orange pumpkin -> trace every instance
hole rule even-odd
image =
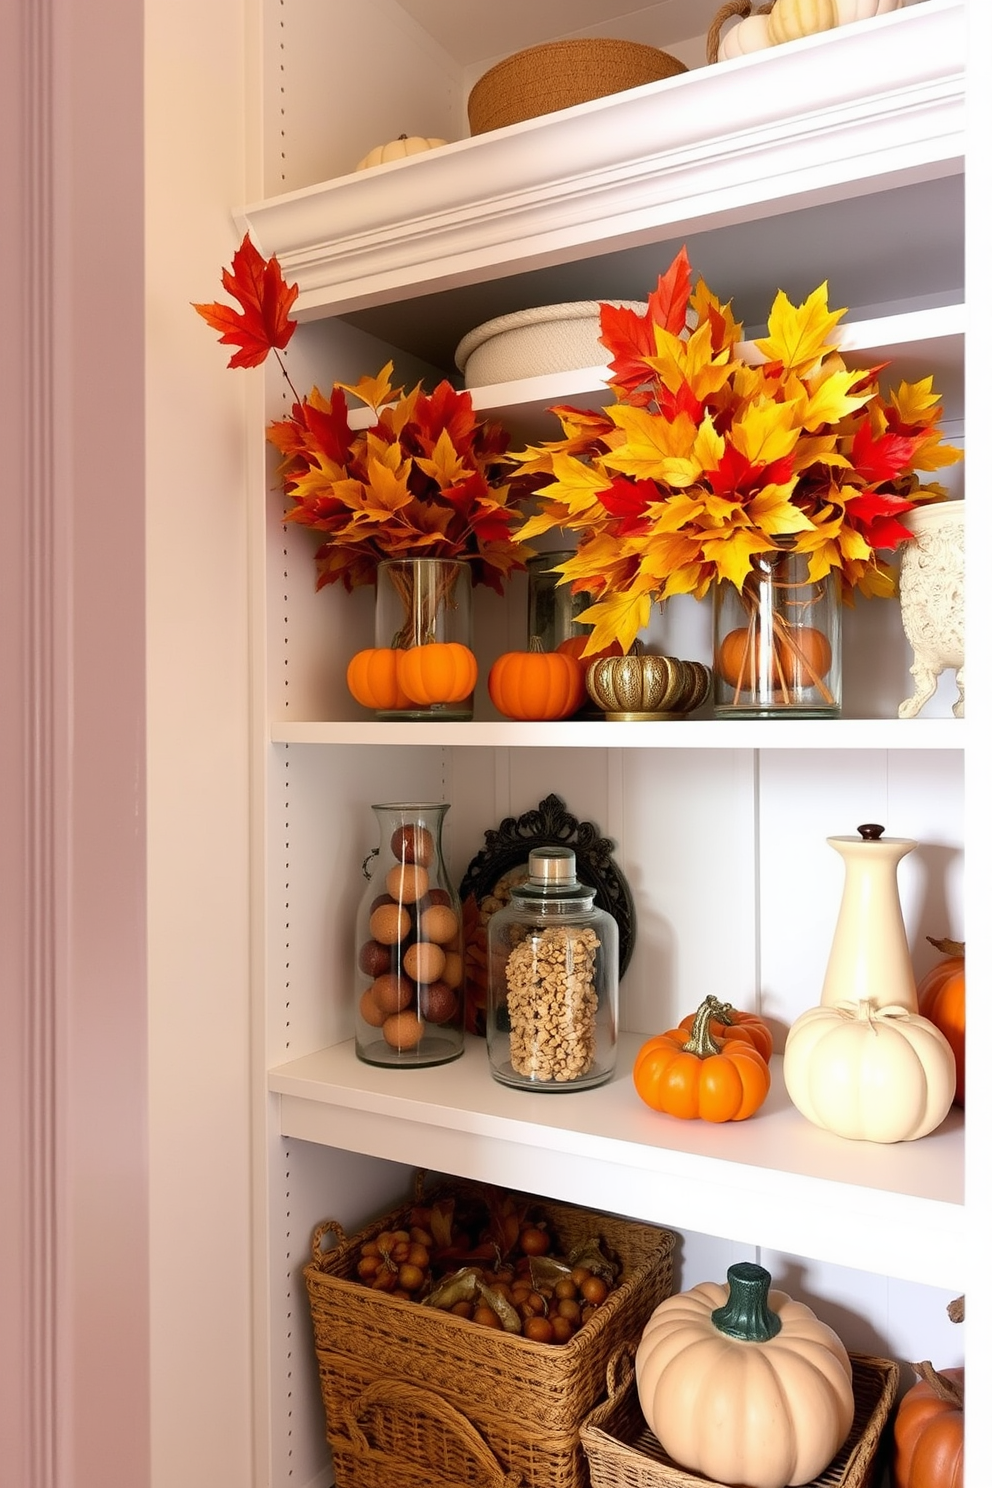
[[[894,1419],[894,1447],[892,1474],[894,1488],[964,1488],[964,1369],[952,1368],[938,1373],[928,1361],[913,1366],[920,1377],[901,1400]]]
[[[924,975],[917,987],[919,1012],[937,1026],[949,1042],[954,1054],[956,1073],[954,1102],[963,1108],[965,1104],[965,968],[964,943],[947,939],[937,940],[928,936],[930,943],[943,953],[944,958]]]
[[[751,626],[732,630],[723,639],[718,649],[716,660],[717,671],[728,685],[754,692],[765,675],[764,668],[770,666],[772,684],[783,681],[788,689],[811,687],[828,672],[833,659],[829,638],[815,627],[790,629],[787,639],[776,633],[771,662],[763,654],[762,635],[759,627]]]
[[[751,1043],[768,1063],[771,1059],[773,1048],[773,1034],[767,1023],[757,1015],[741,1011],[711,996],[705,1001],[713,1006],[713,1015],[710,1022],[710,1032],[716,1040],[726,1040],[743,1039]],[[681,1020],[679,1028],[691,1032],[696,1015],[690,1014]]]
[[[714,1008],[705,1001],[696,1013],[690,1033],[680,1028],[649,1039],[636,1055],[633,1071],[633,1086],[642,1100],[654,1110],[683,1119],[699,1118],[712,1122],[746,1119],[759,1109],[768,1094],[771,1078],[768,1064],[751,1042],[743,1038],[721,1041],[713,1038],[710,1029]]]
[[[490,671],[488,681],[489,694],[497,710],[512,720],[556,720],[566,718],[576,712],[586,698],[583,668],[574,657],[556,650],[550,653],[533,650],[508,652],[497,658]]]
[[[603,657],[624,655],[623,646],[616,640],[607,648],[587,656],[583,655],[588,639],[588,634],[573,635],[560,642],[555,649],[559,653],[571,656],[579,663],[584,677],[593,662]]]
[[[399,653],[397,675],[399,684],[416,705],[427,706],[437,703],[455,703],[466,699],[474,688],[479,673],[476,658],[469,648],[458,642],[438,643],[409,648]]]
[[[403,690],[398,679],[398,662],[402,652],[398,649],[382,647],[365,649],[357,653],[349,663],[346,675],[347,686],[353,697],[364,707],[381,711],[390,711],[411,707],[412,700]]]

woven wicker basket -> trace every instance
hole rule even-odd
[[[567,1248],[594,1234],[622,1260],[619,1283],[593,1317],[565,1345],[546,1345],[482,1327],[453,1315],[369,1289],[350,1279],[361,1245],[383,1230],[401,1227],[411,1206],[404,1205],[349,1239],[333,1220],[318,1226],[312,1238],[313,1260],[304,1267],[327,1430],[340,1488],[402,1488],[407,1482],[439,1488],[466,1488],[495,1483],[532,1488],[587,1488],[588,1470],[578,1431],[590,1408],[605,1395],[608,1361],[624,1340],[636,1341],[653,1309],[671,1293],[675,1236],[671,1231],[549,1201],[538,1206]],[[322,1246],[332,1232],[340,1242],[328,1252]]]
[[[470,92],[467,107],[471,135],[475,135],[688,71],[684,62],[653,46],[616,39],[575,38],[528,48],[502,60],[480,77]]]
[[[633,1366],[634,1348],[627,1342],[608,1363],[607,1399],[593,1409],[580,1429],[580,1438],[589,1462],[592,1488],[726,1488],[674,1465],[648,1427],[641,1412]],[[896,1362],[851,1352],[856,1415],[849,1436],[831,1464],[807,1488],[866,1488],[874,1479],[880,1441],[895,1401],[899,1372]]]

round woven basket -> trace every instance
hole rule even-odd
[[[463,374],[466,387],[476,387],[561,371],[606,364],[608,353],[600,340],[600,301],[583,301],[540,306],[495,318],[471,330],[459,341],[454,354],[455,364]],[[611,300],[610,305],[628,307],[643,316],[649,307],[645,301]]]
[[[471,135],[475,135],[688,71],[684,62],[653,46],[616,39],[576,38],[531,47],[507,57],[481,76],[470,92],[467,107]]]

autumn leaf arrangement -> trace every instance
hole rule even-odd
[[[315,387],[303,397],[295,391],[282,355],[298,326],[291,314],[299,286],[287,285],[277,258],[264,259],[246,234],[221,282],[240,309],[219,302],[193,306],[233,351],[229,367],[255,367],[273,353],[294,396],[290,416],[270,423],[266,438],[280,452],[279,476],[287,504],[283,520],[315,530],[322,537],[315,554],[318,588],[339,581],[347,591],[375,583],[377,568],[383,559],[412,558],[462,559],[468,563],[473,581],[501,593],[506,575],[524,566],[529,550],[516,541],[514,529],[522,522],[521,494],[510,490],[509,435],[499,424],[476,417],[470,395],[443,381],[430,393],[419,383],[410,391],[392,384],[393,363],[354,384],[334,382],[327,397]],[[351,428],[347,394],[372,412],[368,428]]]
[[[721,304],[702,279],[695,280],[684,246],[649,296],[647,313],[601,304],[601,340],[611,354],[609,385],[616,401],[599,411],[555,406],[563,436],[518,453],[518,472],[534,490],[537,510],[514,536],[524,543],[557,527],[579,537],[575,555],[561,565],[562,582],[590,598],[579,619],[593,627],[585,650],[592,655],[618,641],[627,653],[649,621],[652,605],[683,593],[703,600],[713,585],[730,584],[745,599],[762,556],[783,551],[806,556],[811,584],[836,585],[845,604],[856,594],[891,597],[898,590],[895,569],[885,557],[912,536],[900,519],[913,507],[945,498],[943,486],[920,478],[958,460],[962,452],[943,443],[938,424],[942,410],[930,377],[883,395],[878,380],[886,365],[850,370],[837,347],[836,327],[846,312],[829,309],[826,282],[796,307],[779,291],[770,310],[767,336],[747,346],[729,303]]]

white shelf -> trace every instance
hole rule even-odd
[[[859,354],[875,363],[894,362],[897,377],[912,382],[930,374],[950,416],[960,417],[963,407],[963,383],[965,307],[957,303],[842,323],[838,330],[837,345],[848,357]],[[520,441],[560,436],[557,422],[548,410],[556,404],[569,403],[585,407],[601,406],[613,399],[609,384],[610,369],[606,364],[547,373],[512,381],[469,387],[476,412],[503,422]],[[364,406],[353,408],[348,418],[353,429],[368,428],[376,419],[372,410]],[[744,360],[760,361],[760,355],[750,341],[739,347]]]
[[[280,1098],[280,1131],[285,1136],[581,1202],[595,1192],[597,1206],[683,1231],[700,1232],[949,1289],[961,1287],[965,1273],[965,1218],[963,1204],[964,1116],[955,1108],[938,1131],[917,1142],[884,1145],[844,1141],[811,1125],[793,1107],[784,1088],[780,1059],[774,1059],[772,1092],[760,1112],[742,1123],[683,1122],[648,1110],[634,1091],[629,1070],[643,1035],[623,1035],[617,1073],[610,1083],[593,1091],[559,1094],[510,1090],[490,1078],[484,1040],[469,1036],[463,1057],[447,1066],[418,1070],[381,1069],[358,1061],[351,1039],[270,1070],[268,1088]]]
[[[859,25],[846,26],[471,138],[375,169],[352,174],[247,206],[235,215],[265,255],[277,254],[287,278],[301,287],[295,311],[301,320],[346,312],[490,278],[504,269],[514,273],[681,235],[961,174],[964,158],[966,33],[964,0],[930,0]]]
[[[403,747],[415,745],[540,748],[605,748],[851,750],[878,749],[963,750],[965,742],[965,720],[948,719],[874,720],[688,720],[628,722],[574,719],[550,723],[499,721],[454,723],[361,721],[357,722],[277,721],[270,729],[272,743]]]

